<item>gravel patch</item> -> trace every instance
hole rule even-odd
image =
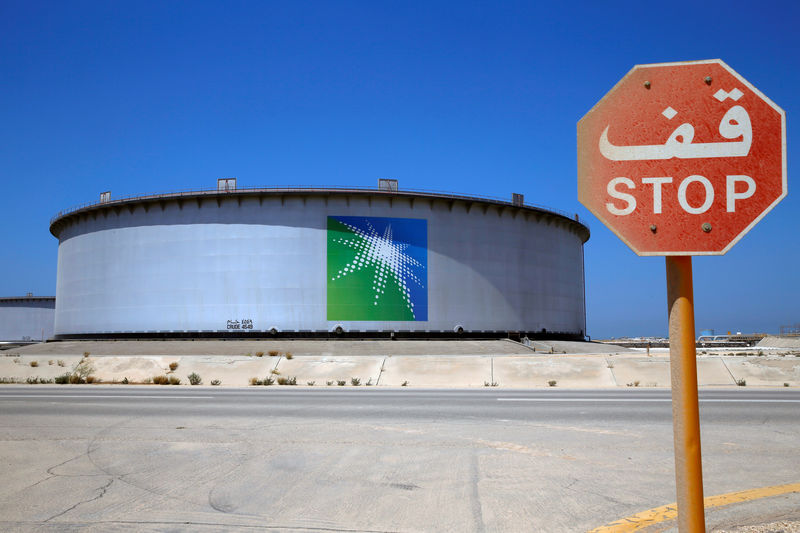
[[[737,526],[732,528],[720,529],[714,529],[712,533],[800,533],[800,521],[796,520],[782,520],[779,521],[756,525],[742,526]]]

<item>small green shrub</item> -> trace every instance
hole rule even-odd
[[[256,377],[251,377],[249,381],[249,384],[253,386],[261,385],[263,384],[262,380],[261,380]]]
[[[169,369],[174,372],[178,367],[179,366],[178,362],[171,362],[169,365]]]
[[[326,383],[327,386],[330,386],[334,384],[333,380],[327,380]]]
[[[50,379],[35,377],[29,377],[25,380],[27,384],[50,384],[54,383],[54,379]]]
[[[72,376],[68,373],[66,373],[61,375],[54,378],[54,382],[57,384],[66,384],[70,383],[70,376]]]
[[[365,382],[365,386],[371,386],[373,385],[371,377],[370,377],[366,383]]]
[[[787,382],[784,382],[783,385],[784,387],[788,387],[791,385]]]
[[[32,360],[34,361],[30,361],[30,363],[29,363],[31,367],[38,367],[39,365],[38,361]]]
[[[188,381],[189,380],[190,385],[198,385],[202,384],[202,380],[200,375],[194,372],[187,376]]]
[[[121,382],[121,383],[126,385],[129,384],[129,381],[127,377],[124,377],[122,381]]]
[[[65,362],[63,360],[59,360],[58,359],[57,364],[59,367],[63,367],[65,366]]]
[[[313,386],[315,385],[315,381],[311,380],[313,381],[307,381],[307,385],[309,386]]]
[[[551,387],[555,387],[557,385],[557,381],[555,380],[550,380],[549,379],[548,384]]]
[[[280,385],[296,385],[296,377],[280,377],[276,382]]]
[[[275,379],[273,377],[267,376],[269,377],[265,377],[261,384],[265,386],[269,386],[274,384],[275,383]]]
[[[737,386],[746,386],[746,380],[744,379],[737,379],[736,382]]]
[[[214,379],[209,383],[213,386],[217,386],[221,385],[221,381],[218,379]]]
[[[79,375],[80,377],[85,379],[85,377],[91,374],[96,370],[92,363],[89,360],[85,359],[79,362],[73,369],[73,373]]]
[[[337,380],[337,385],[340,386],[345,386],[346,384],[346,380]]]
[[[352,377],[350,381],[352,386],[360,386],[361,384],[361,379],[356,377]]]
[[[168,385],[169,383],[169,378],[165,375],[158,375],[152,377],[152,383],[158,385]]]
[[[169,384],[172,385],[179,385],[181,382],[181,380],[175,376],[174,375],[170,375],[172,376],[169,376]]]
[[[48,363],[48,365],[52,366],[54,363],[54,361],[53,360],[49,360]]]
[[[408,386],[409,383],[408,380],[406,380],[401,383],[401,387],[405,387]]]
[[[0,384],[15,384],[20,382],[17,378],[9,377],[0,377]]]
[[[77,384],[87,383],[87,379],[92,375],[95,369],[91,362],[86,357],[74,366],[72,373],[68,374],[68,383]],[[92,382],[96,381],[95,380],[94,376],[92,376]]]

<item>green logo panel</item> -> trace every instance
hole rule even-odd
[[[330,216],[327,220],[327,321],[426,321],[428,312],[427,295],[427,220],[421,219],[370,217]]]

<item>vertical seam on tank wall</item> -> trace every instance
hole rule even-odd
[[[583,332],[584,338],[588,337],[587,324],[586,291],[585,268],[584,243],[581,243],[581,262],[582,278],[583,300],[583,325],[584,323]]]

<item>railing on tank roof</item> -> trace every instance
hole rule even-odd
[[[152,200],[162,198],[169,198],[198,195],[230,194],[260,192],[323,192],[327,191],[342,192],[367,192],[388,195],[401,195],[405,193],[463,200],[486,201],[508,205],[513,205],[511,200],[492,196],[471,194],[467,195],[446,191],[419,189],[401,189],[394,191],[365,186],[345,187],[295,186],[274,186],[272,187],[240,187],[231,190],[207,189],[186,189],[140,195],[125,196],[105,201],[87,202],[60,211],[50,219],[50,224],[62,217],[80,210],[102,205],[107,206],[138,200]],[[533,203],[524,202],[522,206],[560,215],[588,227],[586,221],[580,219],[578,213],[572,213]]]

